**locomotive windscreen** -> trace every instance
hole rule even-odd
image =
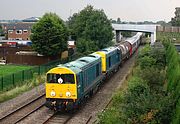
[[[72,74],[57,74],[49,73],[51,74],[47,74],[47,83],[52,83],[67,84],[75,84],[74,75]]]

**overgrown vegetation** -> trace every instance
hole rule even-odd
[[[166,40],[170,41],[169,40],[172,42],[176,43],[180,43],[180,33],[176,32],[157,32],[157,40],[160,41],[168,41]]]
[[[165,45],[167,49],[167,55],[166,53],[167,59],[167,81],[168,83],[167,88],[169,92],[169,93],[173,94],[173,98],[175,102],[175,106],[173,118],[172,123],[175,124],[179,124],[180,122],[180,58],[178,53],[176,49],[173,44],[172,44],[169,42],[165,42]]]
[[[132,78],[128,81],[128,85],[127,89],[116,94],[113,98],[112,104],[110,108],[106,109],[104,112],[99,115],[99,123],[115,123],[120,124],[118,123],[139,124],[151,123],[156,124],[168,124],[172,123],[175,124],[179,124],[180,114],[179,105],[180,85],[179,81],[180,77],[179,64],[179,57],[176,50],[173,46],[166,43],[165,48],[159,44],[155,47],[145,46],[145,48],[140,51],[134,72]],[[167,69],[167,74],[166,72]]]
[[[25,85],[19,86],[18,86],[14,88],[11,90],[4,92],[5,91],[0,92],[0,103],[13,98],[24,92],[25,92],[35,87],[35,86],[39,86],[38,85],[45,82],[45,74],[41,75],[35,75],[33,79],[31,80],[27,80],[24,82],[22,83]]]

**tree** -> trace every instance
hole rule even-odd
[[[93,51],[96,50],[104,48],[110,45],[111,45],[112,42],[111,41],[113,37],[112,28],[110,20],[108,20],[103,10],[97,10],[93,8],[94,7],[88,5],[88,6],[78,13],[76,13],[71,17],[69,19],[69,24],[68,22],[69,27],[72,32],[71,33],[77,38],[75,39],[77,42],[77,48],[81,48],[80,47],[78,47],[79,38],[82,41],[86,40],[87,41],[87,46],[89,46],[89,50],[90,49],[95,46],[96,46],[97,49],[93,49]],[[94,44],[93,45],[93,46],[90,45]],[[83,38],[84,40],[82,40]]]
[[[68,32],[67,28],[62,20],[54,13],[46,13],[37,23],[33,25],[31,37],[32,43],[33,43],[32,46],[38,53],[48,56],[55,56],[61,53],[67,49]]]
[[[116,24],[116,20],[110,19],[111,23]]]
[[[157,21],[156,24],[161,24],[159,25],[164,26],[168,25],[166,22],[161,20],[162,21]]]
[[[131,32],[129,31],[122,31],[121,34],[123,37],[131,37]]]
[[[171,22],[172,26],[180,26],[180,7],[176,7],[178,8],[174,8],[176,9],[175,12],[175,17],[171,19]]]
[[[119,18],[117,18],[117,24],[120,24],[121,23],[121,19]]]
[[[0,24],[0,35],[4,34],[3,33],[2,26]]]

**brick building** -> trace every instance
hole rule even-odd
[[[30,40],[31,29],[33,24],[35,23],[20,22],[17,23],[10,23],[4,24],[2,25],[5,32],[6,35],[7,33],[7,39],[10,40]]]
[[[39,21],[39,17],[31,17],[20,21],[16,21],[12,22],[14,21],[1,22],[0,24],[2,27],[3,31],[6,36],[6,40],[30,40],[30,37],[32,25],[38,21]]]

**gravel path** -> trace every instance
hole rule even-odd
[[[1,116],[5,115],[10,112],[26,103],[26,102],[31,100],[35,98],[45,92],[45,88],[44,84],[42,84],[38,86],[29,91],[26,92],[12,99],[2,103],[0,103],[0,116],[3,117]]]

